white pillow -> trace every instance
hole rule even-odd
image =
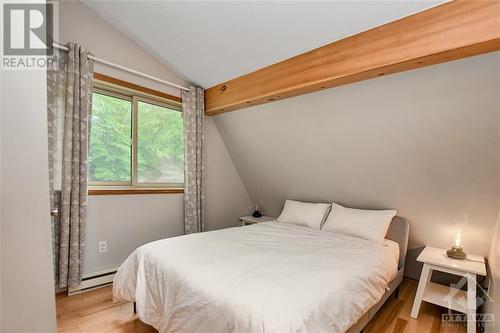
[[[339,233],[356,237],[376,242],[382,244],[385,238],[388,229],[393,217],[397,214],[397,210],[366,210],[347,208],[335,203],[332,203],[332,209],[321,230]]]
[[[291,200],[286,200],[284,206],[283,210],[280,215],[276,220],[276,221],[285,223],[289,223],[298,225],[307,226],[319,230],[324,219],[331,205],[326,203],[309,203]]]

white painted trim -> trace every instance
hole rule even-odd
[[[118,267],[113,268],[86,274],[82,276],[82,281],[79,286],[75,287],[68,287],[68,294],[69,296],[107,286],[112,283],[116,272],[118,269]]]

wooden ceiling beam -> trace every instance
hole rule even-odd
[[[426,66],[500,50],[500,1],[453,1],[346,38],[209,88],[205,92],[205,106],[207,115],[213,115],[338,86]]]

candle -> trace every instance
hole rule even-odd
[[[448,257],[456,259],[464,259],[466,258],[466,254],[463,250],[463,244],[462,246],[463,241],[462,230],[458,227],[452,234],[452,236],[451,249],[447,251],[447,253]]]
[[[452,246],[459,248],[463,247],[462,246],[462,234],[460,228],[459,230],[458,228],[453,237],[453,241]]]

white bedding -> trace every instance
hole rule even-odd
[[[162,332],[205,332],[209,333],[234,332],[343,332],[350,328],[364,313],[382,297],[388,284],[396,275],[399,252],[397,243],[387,240],[381,245],[369,241],[348,236],[285,223],[267,222],[244,227],[232,228],[166,239],[150,243],[136,249],[121,266],[116,275],[113,286],[115,300],[136,301],[139,318]]]

